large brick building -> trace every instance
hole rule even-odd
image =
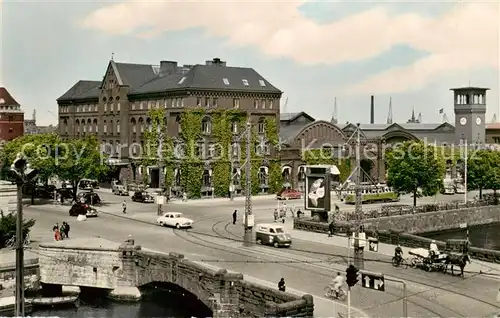
[[[5,87],[0,87],[0,141],[9,141],[23,135],[24,131],[24,112],[21,108],[20,104],[12,97]]]
[[[165,117],[168,135],[175,138],[180,134],[180,116],[185,109],[199,107],[210,109],[239,109],[249,113],[254,123],[262,122],[266,118],[272,118],[279,121],[281,91],[275,87],[252,68],[234,67],[228,66],[217,57],[201,65],[180,65],[172,61],[161,61],[159,65],[120,63],[110,60],[102,81],[79,81],[57,100],[59,108],[59,134],[63,137],[68,138],[96,134],[101,141],[116,146],[111,155],[117,158],[113,163],[131,169],[120,169],[120,179],[139,179],[145,174],[149,175],[152,187],[158,186],[159,174],[158,167],[143,167],[129,159],[135,155],[135,149],[129,149],[123,145],[144,144],[143,134],[150,124],[149,110],[153,108],[165,108]],[[212,183],[209,167],[203,177],[204,183]],[[204,121],[202,129],[206,130],[210,125]],[[268,169],[262,169],[263,173],[268,173]]]

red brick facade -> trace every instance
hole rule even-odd
[[[24,113],[21,109],[19,104],[9,93],[4,87],[0,87],[0,140],[4,140],[8,141],[16,138],[24,134]]]

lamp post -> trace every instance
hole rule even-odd
[[[158,156],[159,178],[159,185],[160,191],[157,197],[157,204],[158,206],[157,215],[162,215],[162,206],[164,199],[164,173],[163,150],[164,136],[164,132],[162,131],[162,127],[158,121],[157,132],[159,140],[158,149]]]
[[[234,199],[234,195],[235,189],[234,178],[240,173],[233,173],[234,169],[234,162],[233,157],[234,153],[234,149],[232,148],[234,144],[231,145],[231,150],[229,154],[230,160],[230,174],[231,176],[229,188],[229,192],[230,200],[233,201]],[[248,132],[250,125],[248,122],[245,131],[243,131],[241,135],[237,136],[235,141],[239,143],[242,138],[248,135]]]
[[[465,137],[464,139],[462,134],[462,139],[464,147],[464,177],[463,175],[464,181],[464,203],[467,203],[468,199],[467,181],[468,165],[468,147],[467,140]]]
[[[357,221],[356,225],[354,245],[354,262],[355,266],[359,269],[364,269],[364,263],[363,256],[364,252],[363,247],[360,246],[360,229],[362,222],[363,217],[362,204],[361,181],[361,175],[362,171],[361,167],[360,140],[360,123],[357,124],[356,139],[356,189],[355,212]]]
[[[245,178],[246,176],[245,195],[246,198],[245,203],[244,236],[244,246],[251,246],[252,234],[252,230],[249,223],[249,218],[252,214],[251,185],[251,150],[252,134],[250,118],[249,118],[247,123],[246,132],[247,139],[246,142],[246,155]]]
[[[14,177],[17,187],[17,211],[16,234],[16,273],[15,312],[15,317],[24,317],[24,253],[23,216],[23,207],[22,203],[23,189],[23,185],[33,180],[37,176],[38,171],[30,168],[26,158],[19,153],[11,166],[10,170]]]

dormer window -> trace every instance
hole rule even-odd
[[[244,79],[242,79],[242,82],[244,86],[249,86],[249,84],[248,80]]]
[[[182,77],[178,83],[179,85],[183,83],[186,79],[186,77]]]
[[[228,79],[227,78],[223,78],[223,83],[226,85],[230,85],[230,83]]]
[[[264,81],[265,80],[259,80],[259,82],[260,86],[265,87],[266,85]]]

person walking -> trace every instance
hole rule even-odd
[[[65,238],[69,239],[69,236],[70,226],[67,222],[63,222],[64,229],[63,232]]]
[[[233,225],[236,224],[237,218],[237,210],[234,210],[233,214],[232,215],[233,221]]]
[[[63,222],[59,230],[60,231],[61,239],[62,241],[64,238],[65,226],[65,222]]]
[[[59,229],[59,225],[57,222],[53,227],[53,229],[52,229],[54,232]]]
[[[62,240],[61,233],[58,227],[54,232],[54,237],[56,241],[58,241]]]
[[[328,237],[332,237],[333,234],[334,236],[335,226],[334,221],[331,221],[329,225],[329,230]]]
[[[126,214],[127,204],[125,200],[124,200],[122,204],[122,210],[123,214]]]
[[[286,284],[284,278],[281,278],[281,279],[278,284],[278,287],[279,291],[285,292],[286,290]]]

